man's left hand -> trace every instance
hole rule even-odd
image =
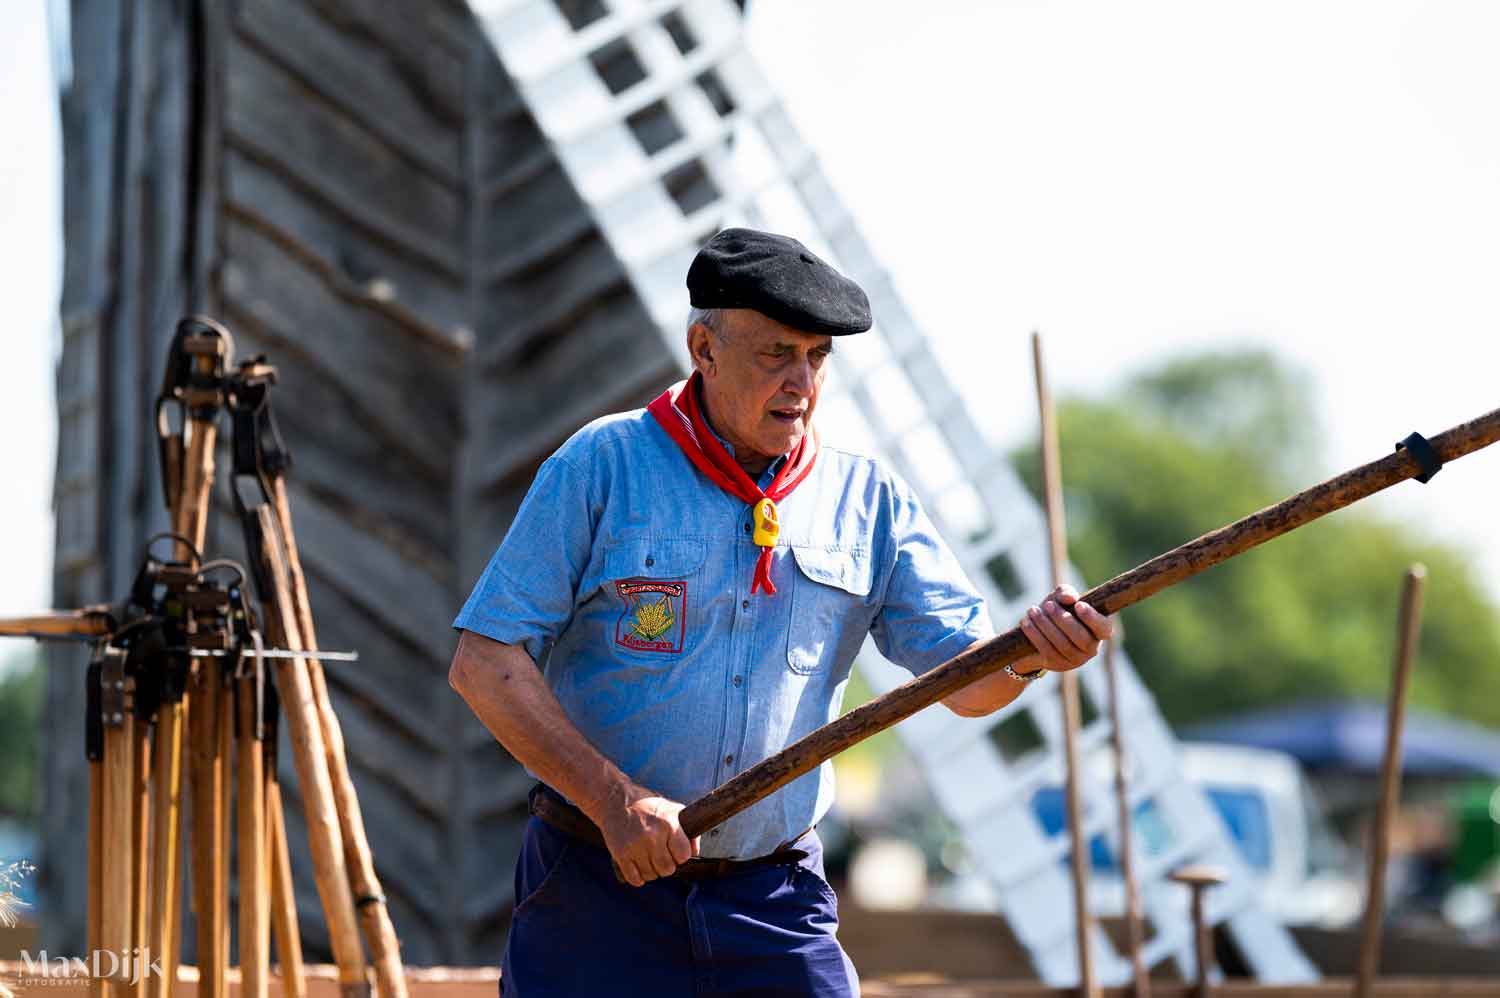
[[[1101,642],[1112,636],[1113,628],[1110,619],[1079,599],[1079,595],[1070,585],[1058,586],[1039,606],[1030,607],[1019,626],[1038,652],[1013,665],[1015,671],[1025,673],[1044,668],[1050,671],[1068,671],[1081,666],[1097,654]]]

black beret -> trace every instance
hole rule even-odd
[[[812,253],[802,243],[785,236],[743,228],[731,228],[719,232],[703,246],[688,269],[687,280],[691,305],[697,309],[742,308],[754,309],[800,332],[834,335],[861,333],[873,326],[868,297],[859,286]]]

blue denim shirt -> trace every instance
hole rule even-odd
[[[777,505],[782,528],[770,571],[777,593],[749,593],[758,549],[751,539],[751,508],[705,478],[644,409],[598,419],[578,432],[542,465],[521,509],[452,626],[526,648],[574,725],[632,780],[678,802],[690,803],[734,776],[837,717],[854,658],[868,633],[886,657],[919,675],[993,633],[986,607],[907,486],[871,459],[824,446],[809,477]],[[833,765],[824,763],[702,837],[703,856],[745,858],[767,854],[822,819],[834,799]]]

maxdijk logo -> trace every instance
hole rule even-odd
[[[89,958],[60,956],[50,957],[45,949],[34,955],[23,949],[21,955],[25,984],[31,986],[42,984],[72,985],[89,978],[109,978],[122,983],[136,984],[148,977],[159,977],[162,973],[160,958],[151,959],[149,948],[134,947],[128,950],[95,950]]]

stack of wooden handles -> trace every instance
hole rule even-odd
[[[306,988],[281,797],[269,746],[260,737],[253,689],[233,694],[221,671],[229,659],[198,658],[193,663],[185,697],[161,704],[152,724],[127,712],[106,719],[101,758],[90,765],[90,947],[126,954],[137,951],[160,961],[161,973],[136,976],[125,960],[112,979],[96,982],[96,994],[129,993],[134,998],[169,998],[179,951],[184,769],[191,815],[189,842],[201,998],[226,998],[229,960],[229,834],[231,797],[238,841],[239,951],[243,998],[265,998],[268,992],[271,933],[274,927],[285,995],[305,998]],[[406,988],[396,937],[378,881],[321,663],[315,658],[276,658],[274,674],[295,760],[317,885],[344,996],[367,996],[371,985],[360,932],[369,946],[379,998],[405,998]],[[190,318],[179,326],[168,368],[180,363],[191,376],[168,388],[187,416],[175,431],[160,420],[165,490],[173,531],[197,550],[180,543],[179,561],[195,558],[205,542],[219,414],[234,389],[228,371],[233,347],[227,331],[209,319]],[[317,639],[280,470],[263,477],[260,501],[243,510],[268,642],[286,650],[316,652]]]

